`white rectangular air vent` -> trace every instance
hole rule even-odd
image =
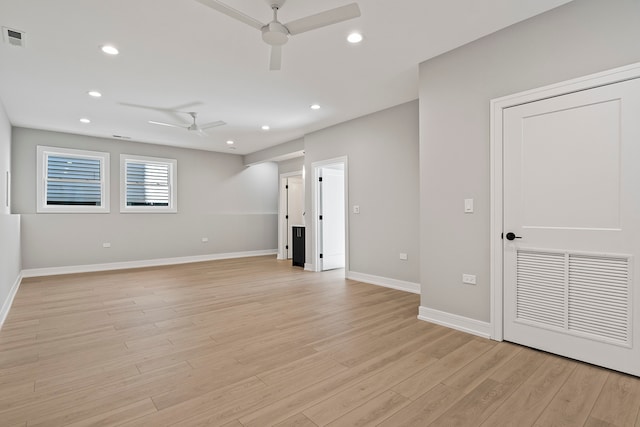
[[[626,255],[608,254],[589,255],[572,253],[565,251],[542,251],[530,249],[518,249],[517,254],[516,307],[517,319],[542,326],[561,330],[570,335],[576,335],[596,340],[627,346],[631,346],[632,328],[632,286],[630,257]]]
[[[26,35],[24,32],[18,30],[12,29],[6,27],[2,27],[3,37],[5,42],[13,46],[20,47],[25,47]]]

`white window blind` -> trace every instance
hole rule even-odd
[[[175,175],[176,161],[171,159],[160,159],[126,155],[121,155],[121,169],[122,190],[121,211],[126,212],[175,212]]]
[[[109,212],[108,184],[109,160],[109,153],[95,152],[62,148],[38,146],[37,153],[38,159],[38,182],[37,195],[38,199],[37,212],[53,212],[68,213],[83,212],[87,213],[96,212],[102,213]]]
[[[47,155],[47,187],[46,202],[47,206],[59,205],[101,206],[102,198],[101,163],[99,159],[94,159],[65,156]]]

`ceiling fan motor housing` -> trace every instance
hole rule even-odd
[[[267,4],[272,8],[276,7],[276,8],[280,9],[284,4],[286,0],[266,0]]]
[[[262,37],[263,41],[270,45],[275,46],[284,45],[288,41],[289,33],[288,29],[282,24],[274,21],[266,25],[262,29]]]

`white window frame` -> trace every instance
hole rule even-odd
[[[37,213],[109,213],[110,209],[109,205],[110,199],[109,185],[110,157],[109,153],[56,147],[42,146],[37,146]],[[96,159],[100,161],[100,174],[101,202],[100,206],[57,205],[47,205],[47,166],[49,156],[58,156],[62,156],[92,159]]]
[[[172,159],[151,157],[125,154],[120,154],[120,213],[177,213],[177,159]],[[169,165],[169,206],[127,206],[127,188],[126,165],[128,161]]]

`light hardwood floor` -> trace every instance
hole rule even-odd
[[[166,267],[24,280],[0,336],[0,426],[93,425],[160,426],[167,425],[276,426],[530,426],[640,426],[640,379],[507,343],[494,342],[417,320],[419,296],[343,279],[343,272],[308,273],[268,256]]]

